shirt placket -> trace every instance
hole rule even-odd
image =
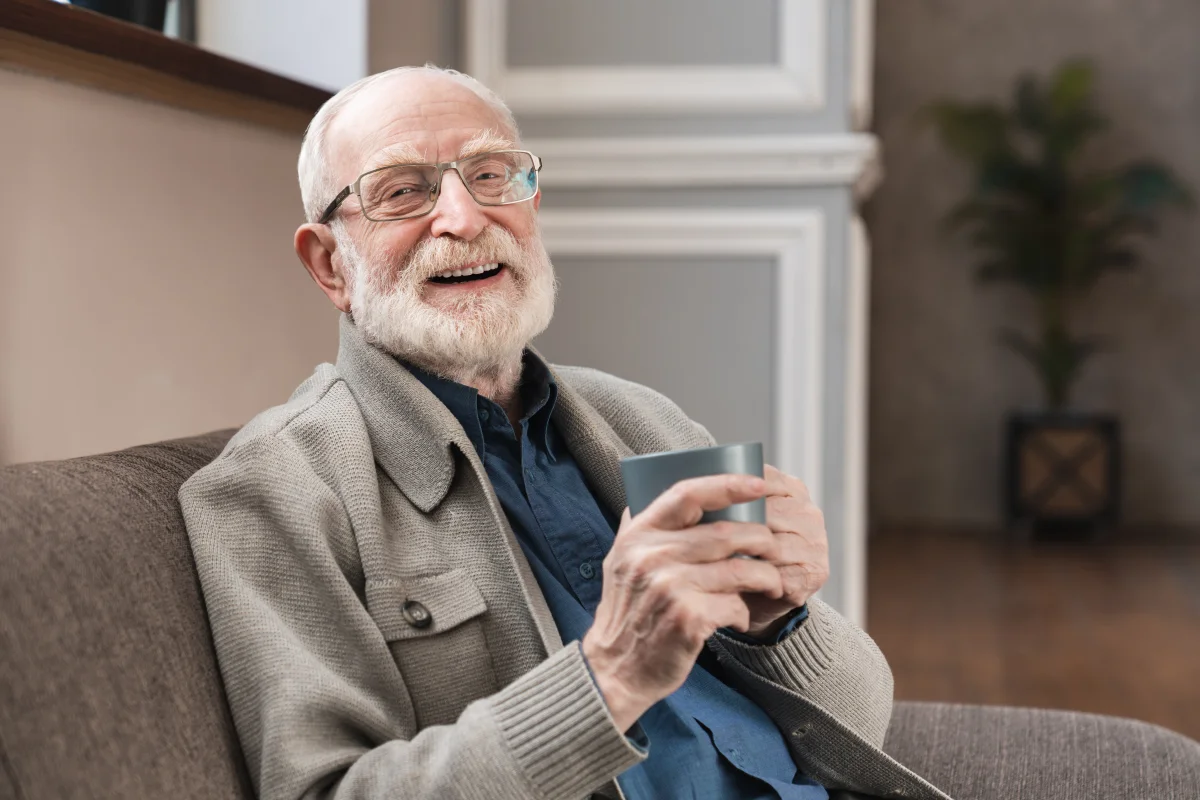
[[[522,440],[523,477],[526,483],[526,495],[543,534],[560,566],[571,591],[589,613],[593,613],[600,600],[602,581],[601,566],[605,553],[591,526],[584,517],[584,510],[571,506],[570,493],[583,498],[584,487],[578,487],[578,492],[566,493],[560,483],[574,478],[565,464],[553,465],[547,451],[537,446],[526,426]],[[599,524],[606,524],[603,519],[598,519]]]

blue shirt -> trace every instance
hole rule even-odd
[[[518,437],[502,408],[473,389],[411,368],[413,373],[440,399],[460,422],[477,451],[500,502],[538,582],[564,642],[581,639],[592,624],[602,589],[601,564],[612,544],[619,521],[612,511],[597,501],[552,421],[557,388],[547,368],[535,355],[526,352],[521,390],[524,412]],[[827,792],[798,772],[779,729],[762,709],[732,686],[714,656],[706,648],[681,688],[643,713],[632,741],[651,750],[649,757],[617,778],[629,800],[687,798],[691,800],[828,800]],[[781,634],[781,638],[804,619],[801,612]]]

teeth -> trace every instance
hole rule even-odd
[[[445,279],[483,274],[499,269],[499,263],[482,264],[472,268],[447,271],[433,276],[440,279]]]

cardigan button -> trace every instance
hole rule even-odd
[[[792,736],[796,738],[803,738],[810,732],[811,728],[810,724],[807,723],[792,731]]]
[[[423,629],[429,627],[433,621],[432,616],[423,604],[412,600],[406,600],[402,606],[401,612],[406,622],[416,629]]]

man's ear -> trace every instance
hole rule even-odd
[[[533,207],[535,212],[540,209],[540,205],[542,194],[540,186],[533,199]]]
[[[335,259],[337,244],[330,228],[326,225],[315,223],[305,223],[297,229],[294,239],[295,251],[313,279],[338,309],[345,313],[350,313],[350,297],[347,282],[344,275],[345,263],[341,255]]]

